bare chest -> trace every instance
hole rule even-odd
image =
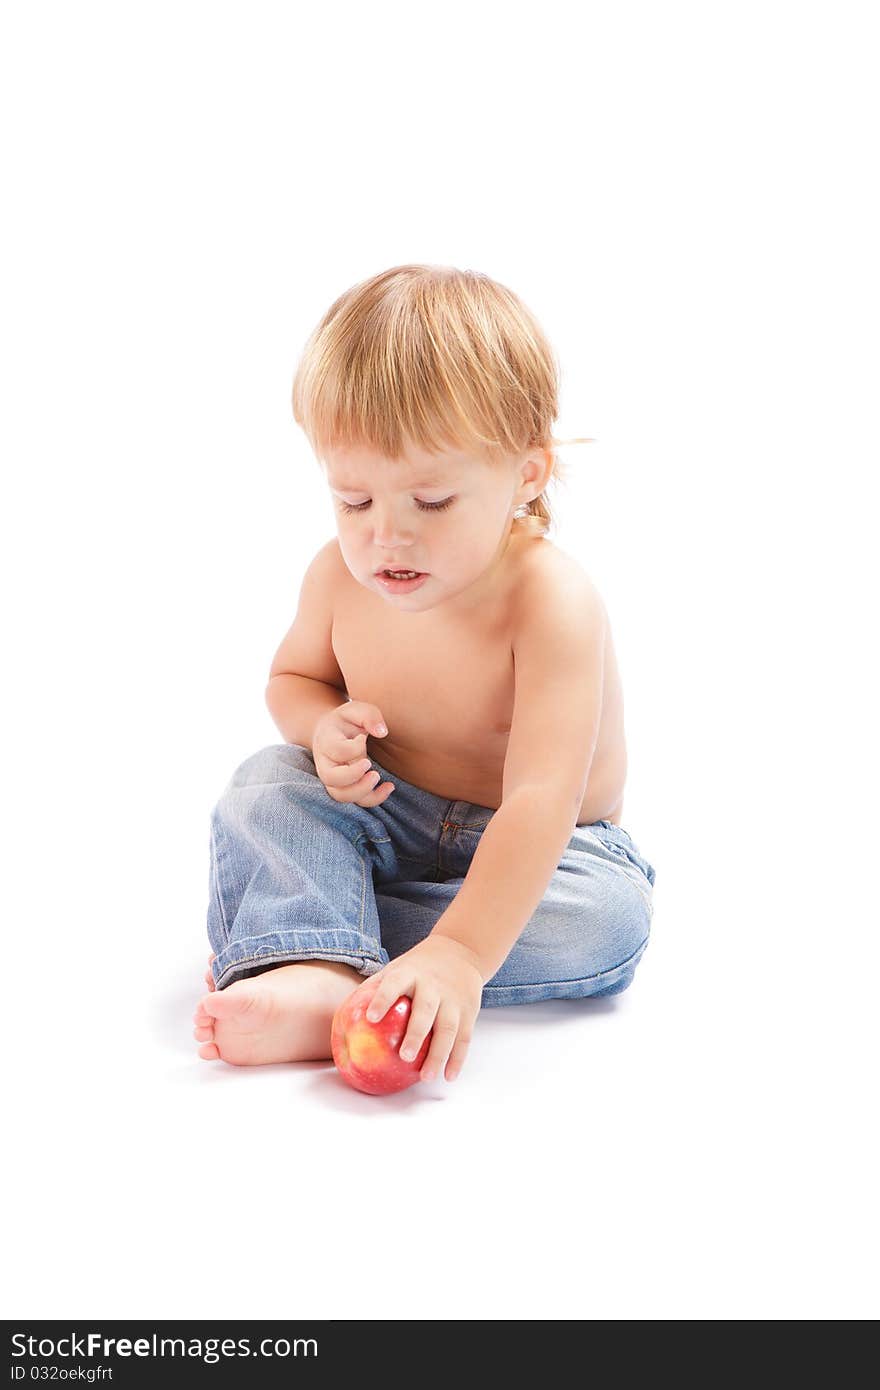
[[[491,614],[452,620],[431,613],[415,614],[398,613],[349,579],[335,596],[332,646],[350,698],[377,705],[390,731],[384,739],[368,739],[367,753],[391,773],[439,797],[496,809],[502,802],[504,765],[514,709],[515,675],[513,651],[516,603],[513,583]],[[611,633],[606,639],[602,717],[590,775],[577,823],[584,826],[605,818],[619,824],[626,773],[626,750],[621,683]],[[545,563],[548,552],[531,552],[528,563]]]
[[[514,672],[511,625],[503,618],[492,621],[441,623],[428,614],[398,615],[368,595],[350,594],[334,615],[332,645],[350,698],[378,705],[389,729],[387,737],[368,741],[368,752],[390,771],[436,795],[492,807],[500,804],[504,760],[514,703]]]

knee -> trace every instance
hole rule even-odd
[[[532,959],[539,956],[554,971],[554,978],[584,980],[617,971],[632,960],[632,969],[620,989],[630,982],[638,959],[649,935],[652,910],[647,883],[644,891],[627,875],[616,870],[603,877],[602,891],[591,895],[588,904],[571,902],[564,911],[550,901],[532,920],[520,939],[520,944]]]
[[[644,888],[627,875],[618,873],[603,900],[590,934],[593,938],[595,959],[602,962],[594,973],[615,969],[640,954],[648,938],[653,910],[650,889],[647,882]],[[631,980],[635,966],[634,962],[631,972],[614,992],[624,989]]]
[[[298,745],[286,744],[277,744],[264,747],[243,761],[234,772],[229,784],[229,789],[244,787],[264,786],[296,779],[298,774],[307,773],[315,774],[315,767],[309,750]]]
[[[236,769],[212,810],[212,820],[247,822],[254,813],[260,814],[264,806],[271,805],[279,795],[289,795],[287,788],[300,786],[304,790],[318,781],[310,751],[298,745],[281,744],[264,747],[244,760]]]

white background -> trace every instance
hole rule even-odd
[[[877,850],[876,522],[878,333],[877,60],[869,3],[490,4],[92,3],[6,5],[0,45],[3,158],[4,749],[6,1140],[8,1316],[640,1319],[874,1317]],[[483,1011],[462,1077],[380,1101],[348,1090],[328,1062],[253,1070],[199,1061],[190,1025],[207,958],[208,812],[240,760],[280,737],[263,703],[270,659],[293,617],[303,569],[334,526],[320,472],[290,414],[290,383],[305,338],[333,299],[357,280],[409,260],[481,269],[513,288],[538,315],[563,364],[562,436],[595,435],[596,444],[567,450],[556,540],[595,578],[609,608],[625,685],[630,767],[623,822],[657,870],[652,944],[625,996]]]

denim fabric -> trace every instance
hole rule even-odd
[[[340,960],[368,977],[427,936],[460,888],[493,809],[437,796],[408,783],[372,759],[372,766],[396,787],[383,804],[370,808],[334,801],[318,777],[310,750],[293,743],[260,749],[238,767],[211,813],[208,936],[216,956],[211,967],[217,989],[286,962],[308,959]],[[625,830],[604,820],[575,829],[542,900],[499,969],[483,988],[482,1007],[619,993],[628,986],[649,939],[655,871]]]

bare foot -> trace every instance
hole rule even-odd
[[[212,972],[210,967],[216,955],[212,953],[209,958],[208,967],[209,967],[204,977],[206,983],[210,991],[214,991],[216,988],[214,981]]]
[[[237,982],[221,990],[214,989],[199,1000],[194,1016],[194,1039],[201,1044],[198,1055],[207,1060],[221,1059],[233,1065],[256,1065],[299,1060],[323,1060],[331,1057],[330,1032],[333,1014],[346,997],[366,979],[350,966],[337,962],[306,960],[290,963]]]

